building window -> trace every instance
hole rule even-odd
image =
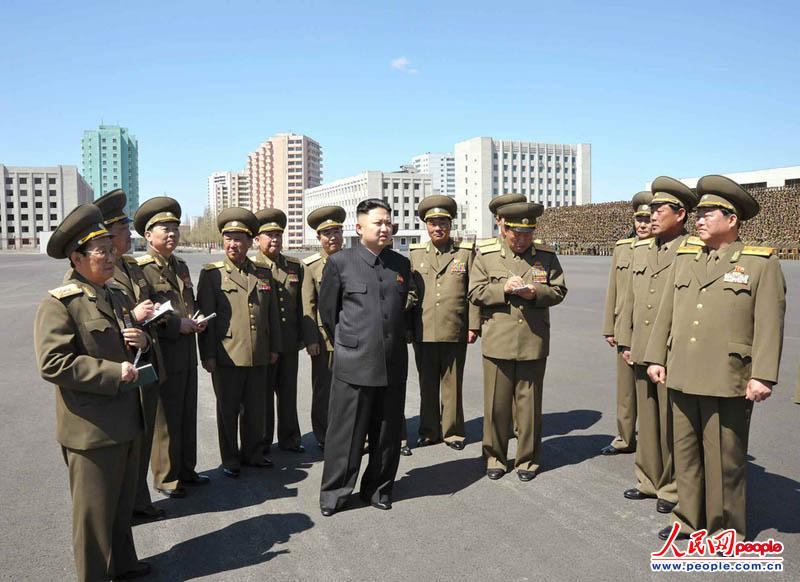
[[[5,184],[9,184],[7,185],[13,184],[13,178],[11,177],[6,177],[5,180]]]
[[[50,208],[53,209],[57,208],[57,203],[55,202],[50,202]]]
[[[14,203],[13,201],[9,201],[7,204],[7,208],[9,209],[13,209],[14,207]]]
[[[18,178],[19,184],[27,184],[27,178],[23,177]]]
[[[53,221],[57,220],[57,214],[50,214],[50,220]]]
[[[34,194],[36,198],[37,197],[41,197],[42,195],[42,190],[35,190]]]
[[[56,190],[49,190],[48,192],[50,197],[56,196]]]
[[[7,188],[5,192],[7,196],[13,196],[13,190],[9,190]]]
[[[40,178],[34,178],[34,184],[40,184],[42,183],[42,179]]]
[[[56,179],[54,178],[48,178],[48,184],[53,185],[56,183]]]
[[[22,201],[20,205],[20,208],[28,208],[28,203],[26,201]]]

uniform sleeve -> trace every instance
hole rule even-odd
[[[470,301],[478,306],[504,305],[507,301],[506,295],[504,291],[505,279],[498,282],[492,282],[487,272],[484,262],[484,255],[478,254],[471,269],[468,296]]]
[[[554,253],[551,265],[547,284],[535,283],[534,285],[536,293],[533,304],[537,307],[550,307],[558,304],[562,302],[567,294],[567,290],[564,272],[557,257]]]
[[[66,389],[108,396],[117,395],[121,382],[121,364],[107,359],[100,359],[80,353],[77,325],[64,304],[59,300],[48,296],[39,307],[34,322],[34,340],[40,374],[43,379]]]
[[[479,331],[481,327],[480,312],[480,307],[467,299],[468,307],[468,330],[475,331]],[[470,252],[469,256],[467,269],[468,273],[471,273],[475,262],[475,252]]]
[[[619,347],[630,348],[632,341],[633,315],[634,299],[633,271],[629,268],[631,279],[626,286],[626,294],[622,304],[621,310],[617,317],[619,318],[618,333],[615,339]],[[674,272],[674,269],[669,270]]]
[[[296,317],[295,322],[303,322],[304,310],[302,295],[302,291],[305,278],[305,267],[302,263],[299,265],[298,276],[298,281],[299,297],[297,297],[296,306]],[[301,325],[300,333],[297,334],[297,341],[298,345],[296,347],[298,350],[303,348],[305,345],[303,330]]]
[[[666,365],[669,335],[671,335],[674,305],[676,263],[668,270],[667,278],[649,340],[645,350],[644,361],[649,364]],[[622,344],[629,348],[630,343]],[[627,339],[630,341],[630,334]]]
[[[217,311],[214,287],[214,280],[218,278],[218,273],[215,271],[204,271],[200,273],[197,298],[198,306],[203,315],[208,315]],[[216,358],[216,328],[217,322],[215,318],[208,321],[205,331],[199,334],[198,338],[200,357],[203,361]]]
[[[270,340],[269,351],[275,353],[279,353],[284,352],[285,348],[283,341],[283,336],[280,312],[279,309],[277,286],[273,276],[270,272],[270,285],[272,290],[269,295],[269,302],[268,306],[269,312]]]
[[[754,309],[754,330],[752,350],[752,378],[773,383],[777,383],[782,346],[785,310],[786,306],[785,299],[786,285],[779,261],[776,256],[771,256],[768,261],[757,286]]]
[[[318,307],[322,322],[333,343],[335,329],[341,308],[341,277],[337,266],[335,260],[329,259],[324,267],[322,277],[318,301]]]
[[[604,317],[602,331],[602,336],[613,336],[615,332],[614,333],[615,314],[614,314],[617,296],[616,273],[616,267],[618,254],[616,246],[612,259],[606,293],[604,311]]]
[[[301,300],[303,308],[302,324],[301,325],[304,345],[321,344],[321,340],[318,326],[317,299],[317,294],[312,269],[308,269],[308,272],[304,273],[301,288]]]

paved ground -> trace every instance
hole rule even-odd
[[[589,257],[564,257],[569,293],[566,302],[552,310],[553,345],[545,383],[543,472],[531,483],[521,484],[512,473],[495,483],[485,478],[480,443],[483,411],[480,354],[478,346],[469,349],[464,396],[469,444],[460,454],[442,445],[414,451],[414,456],[401,459],[394,509],[385,513],[355,502],[353,509],[324,519],[318,511],[318,490],[322,466],[310,429],[310,368],[307,356],[301,355],[299,408],[307,454],[274,453],[275,469],[245,471],[237,482],[221,476],[216,440],[213,393],[209,376],[200,370],[199,469],[213,481],[184,500],[159,499],[157,504],[169,512],[169,520],[134,528],[139,556],[151,561],[159,573],[153,579],[274,580],[616,580],[652,577],[647,556],[659,546],[655,533],[668,522],[651,503],[624,500],[621,491],[634,484],[631,455],[605,458],[597,454],[615,433],[613,355],[600,336],[601,312],[609,259]],[[0,406],[0,508],[0,578],[11,580],[74,580],[70,540],[70,508],[67,475],[54,436],[54,388],[38,379],[32,348],[32,320],[37,304],[47,289],[59,285],[65,265],[34,254],[0,254],[0,316],[4,322],[0,339],[2,402]],[[781,386],[767,403],[756,406],[751,435],[749,475],[749,529],[756,539],[776,538],[786,543],[785,572],[769,579],[797,581],[800,570],[800,460],[797,449],[800,407],[791,403],[800,347],[800,263],[784,263],[790,290]],[[406,409],[412,433],[416,430],[419,398],[416,373],[411,365]],[[195,277],[209,255],[187,255]]]

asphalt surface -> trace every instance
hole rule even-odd
[[[635,485],[632,454],[605,458],[598,453],[615,435],[614,354],[599,335],[609,258],[563,257],[569,291],[566,301],[552,310],[552,349],[545,380],[543,470],[531,483],[521,483],[512,472],[497,482],[485,478],[481,450],[483,406],[480,347],[469,348],[465,378],[464,401],[469,445],[460,453],[441,445],[420,449],[401,459],[392,511],[383,512],[355,501],[348,510],[325,519],[317,509],[322,462],[310,428],[310,363],[301,353],[298,404],[306,454],[273,453],[274,469],[245,469],[239,480],[226,479],[220,471],[215,422],[215,403],[209,375],[200,369],[198,424],[199,454],[197,470],[211,477],[209,486],[191,489],[183,501],[153,497],[169,514],[165,521],[134,527],[138,555],[154,564],[154,580],[216,580],[614,580],[664,577],[650,572],[649,554],[661,546],[655,533],[669,523],[667,516],[655,512],[655,501],[625,501],[622,490]],[[0,468],[0,580],[74,580],[68,476],[54,434],[54,388],[38,378],[32,340],[32,323],[36,307],[48,288],[59,286],[66,264],[34,254],[0,254],[0,368]],[[775,580],[800,580],[800,457],[798,443],[800,406],[791,403],[800,350],[800,263],[783,263],[789,290],[781,382],[772,398],[756,407],[751,429],[748,498],[749,535],[761,541],[772,537],[785,543],[785,572],[764,577]],[[419,401],[417,373],[411,364],[406,411],[412,436],[417,430]],[[218,255],[185,254],[196,282],[200,266]]]

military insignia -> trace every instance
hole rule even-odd
[[[454,259],[451,265],[451,270],[450,268],[451,273],[457,273],[462,274],[467,272],[466,267],[466,263],[457,259]]]
[[[181,277],[186,288],[190,289],[194,288],[191,280],[189,276],[187,275],[188,276]]]
[[[257,287],[258,291],[271,291],[271,287],[268,281],[263,280],[259,280]]]
[[[547,271],[541,268],[534,266],[531,272],[532,274],[532,282],[535,283],[541,283],[539,284],[547,283],[548,275]]]
[[[299,276],[294,272],[289,272],[287,278],[287,282],[292,283],[298,283],[299,281]]]
[[[397,274],[396,281],[398,284],[402,284],[404,283],[404,279],[401,274]]]
[[[137,285],[140,287],[144,287],[148,284],[147,283],[145,279],[141,279],[137,280]]]
[[[745,273],[745,269],[741,265],[737,265],[733,270],[729,272],[724,275],[724,282],[731,283],[747,285],[749,281],[749,275]]]

